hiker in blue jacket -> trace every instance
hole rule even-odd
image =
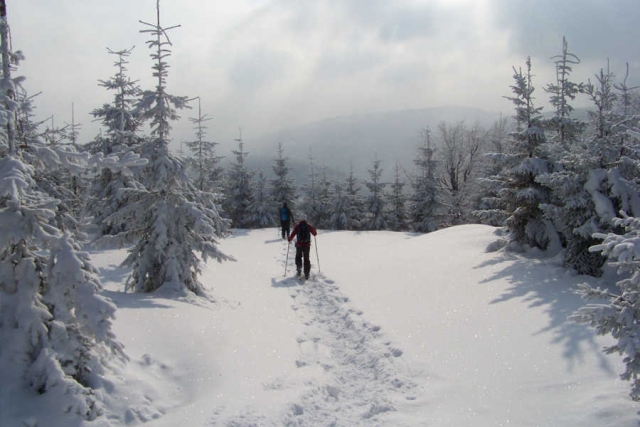
[[[299,222],[294,228],[288,238],[289,243],[296,237],[296,241],[295,245],[296,249],[295,263],[297,268],[297,275],[300,276],[304,257],[304,276],[308,280],[311,267],[310,258],[309,258],[311,243],[311,235],[316,236],[317,232],[314,227],[307,223],[305,216],[301,214],[301,218]]]
[[[282,239],[286,239],[289,234],[291,221],[294,221],[293,215],[286,202],[284,202],[282,208],[281,206],[280,211],[279,218],[280,216],[281,225]]]

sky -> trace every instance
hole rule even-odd
[[[203,113],[212,119],[207,122],[209,139],[225,145],[242,135],[248,147],[263,134],[331,117],[443,106],[464,106],[511,114],[511,104],[503,97],[509,95],[514,66],[523,67],[527,56],[531,56],[537,97],[543,106],[549,100],[542,87],[555,79],[551,57],[561,52],[562,37],[566,35],[570,50],[583,61],[574,68],[575,81],[587,81],[609,62],[611,69],[622,78],[627,61],[632,71],[628,83],[640,83],[640,25],[640,3],[635,0],[534,0],[330,0],[308,1],[286,0],[161,0],[161,24],[166,27],[181,25],[168,33],[174,49],[169,64],[168,92],[199,99]],[[155,23],[156,0],[21,0],[7,2],[13,49],[23,51],[27,59],[16,73],[27,76],[26,88],[31,94],[43,92],[36,100],[38,118],[51,118],[55,126],[71,122],[73,104],[74,122],[82,124],[80,139],[91,140],[99,131],[89,112],[114,98],[97,82],[115,75],[114,56],[106,51],[135,47],[128,66],[129,74],[144,89],[152,89],[151,61],[140,21]],[[171,136],[175,143],[195,139],[189,118],[197,116],[197,103],[193,101],[194,110],[184,111]]]
[[[210,298],[181,297],[160,289],[152,295],[122,292],[130,269],[119,266],[127,254],[126,249],[91,250],[91,256],[106,290],[102,292],[118,306],[112,330],[131,360],[125,365],[112,360],[96,395],[105,403],[103,416],[91,423],[73,423],[65,412],[65,397],[24,396],[12,382],[0,387],[0,426],[111,427],[143,425],[147,427],[275,427],[290,426],[409,427],[492,426],[545,427],[638,427],[638,403],[629,399],[630,383],[617,377],[625,369],[619,354],[605,355],[601,348],[614,342],[611,337],[596,336],[590,326],[570,322],[567,317],[586,302],[572,292],[581,281],[602,287],[615,281],[615,274],[596,279],[567,274],[558,259],[535,253],[518,253],[487,250],[498,238],[495,228],[483,225],[464,225],[422,235],[412,233],[332,231],[319,230],[311,252],[311,279],[303,283],[294,277],[293,250],[289,253],[276,228],[241,230],[218,244],[220,249],[238,260],[220,264],[212,260],[203,267],[201,279]]]

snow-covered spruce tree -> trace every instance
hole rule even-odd
[[[496,226],[503,226],[507,217],[507,213],[505,209],[504,200],[500,197],[500,193],[505,183],[506,176],[505,172],[510,163],[515,158],[507,151],[508,147],[507,142],[509,131],[509,127],[508,118],[501,117],[494,124],[487,137],[488,145],[488,152],[484,154],[483,170],[478,181],[480,187],[479,194],[479,203],[478,207],[472,214],[479,219],[481,223]]]
[[[246,218],[248,226],[254,228],[263,228],[272,227],[277,224],[276,217],[274,214],[273,204],[267,190],[267,180],[263,172],[260,170],[253,186],[253,194],[252,203],[248,206]]]
[[[401,176],[402,168],[397,162],[394,169],[394,180],[390,187],[390,191],[388,195],[387,207],[389,208],[388,217],[388,225],[390,230],[395,231],[403,231],[408,229],[407,195],[404,193],[405,182],[401,180]]]
[[[331,181],[329,179],[326,166],[324,166],[317,186],[318,187],[317,194],[317,209],[316,213],[318,218],[316,223],[314,225],[319,228],[330,228],[329,224],[331,220],[333,212],[334,194]]]
[[[349,229],[349,225],[350,207],[351,207],[349,198],[342,184],[336,183],[333,190],[334,198],[333,196],[332,211],[331,216],[327,224],[327,228],[334,230],[345,230]]]
[[[356,230],[360,228],[360,224],[363,217],[362,208],[362,202],[357,194],[359,190],[353,169],[353,165],[351,165],[349,174],[344,183],[336,183],[333,188],[331,199],[330,214],[326,227],[335,230]]]
[[[116,55],[117,59],[114,64],[116,68],[116,74],[108,80],[100,80],[99,85],[112,92],[114,96],[113,102],[96,109],[91,113],[95,118],[100,120],[105,130],[104,135],[97,136],[87,148],[90,153],[101,153],[105,156],[116,155],[123,157],[140,152],[144,139],[137,133],[143,124],[138,112],[133,107],[141,92],[137,82],[130,79],[127,74],[127,59],[134,48],[117,51],[107,49],[109,54]],[[115,234],[124,231],[127,227],[127,223],[111,224],[104,220],[121,208],[124,202],[120,190],[130,188],[139,190],[143,188],[136,176],[128,171],[116,171],[109,168],[102,168],[93,178],[90,194],[90,201],[87,205],[88,213],[93,216],[93,221],[99,228],[100,236]]]
[[[292,211],[295,218],[296,202],[296,193],[295,182],[290,176],[290,170],[287,164],[288,158],[284,157],[284,152],[281,142],[278,145],[278,155],[272,167],[275,176],[271,181],[271,196],[274,203],[273,208],[275,213],[282,204],[286,202],[289,207]]]
[[[505,184],[500,193],[500,197],[504,199],[504,206],[508,216],[505,222],[511,240],[518,244],[545,249],[553,242],[557,242],[557,233],[552,222],[544,217],[540,205],[550,201],[550,189],[537,182],[536,177],[555,171],[555,167],[549,158],[545,146],[546,140],[542,125],[541,108],[534,105],[534,100],[530,58],[526,58],[526,72],[514,68],[514,76],[515,84],[511,86],[514,96],[508,97],[514,104],[516,112],[517,130],[511,136],[511,151],[514,157],[512,166],[505,172]]]
[[[613,110],[615,95],[612,90],[612,74],[602,71],[596,77],[599,83],[597,87],[590,82],[584,87],[598,110],[590,114],[592,122],[588,130],[590,135],[577,135],[573,126],[568,121],[566,128],[571,132],[564,132],[564,142],[556,141],[563,149],[559,150],[562,154],[558,161],[561,166],[559,171],[538,177],[538,181],[553,190],[552,202],[540,206],[547,217],[552,219],[563,240],[564,247],[563,256],[565,266],[582,274],[600,276],[605,260],[599,252],[592,252],[588,249],[598,242],[592,235],[609,231],[612,218],[621,207],[616,208],[616,196],[610,197],[609,184],[609,177],[621,183],[616,187],[621,189],[624,183],[619,179],[616,166],[620,156],[615,143],[616,138],[611,133],[611,126],[613,122],[608,120]],[[565,101],[565,109],[571,111],[570,105]]]
[[[123,191],[124,206],[106,220],[112,224],[129,223],[129,228],[114,237],[123,242],[136,241],[122,265],[130,266],[134,269],[126,286],[139,292],[151,292],[162,288],[183,294],[188,291],[198,294],[204,293],[204,289],[198,278],[202,262],[210,257],[219,261],[231,259],[217,249],[217,240],[225,235],[228,223],[220,217],[215,201],[215,195],[198,190],[189,180],[184,172],[182,163],[169,153],[169,141],[170,121],[178,118],[175,108],[184,108],[187,98],[166,94],[167,65],[166,60],[170,53],[167,31],[175,27],[163,28],[160,23],[160,6],[158,0],[156,24],[142,23],[149,28],[140,32],[150,34],[151,38],[147,43],[152,51],[151,56],[155,62],[153,76],[158,80],[155,90],[144,91],[136,107],[143,119],[151,121],[152,139],[142,146],[141,155],[148,160],[143,179],[144,189],[127,189]],[[200,253],[201,257],[196,256],[196,251]]]
[[[224,212],[230,219],[234,228],[244,228],[249,227],[249,207],[253,202],[253,192],[252,185],[253,172],[248,170],[245,163],[246,158],[249,153],[244,151],[244,144],[241,136],[236,140],[238,143],[238,149],[232,151],[236,158],[236,162],[231,164],[231,168],[227,173],[227,184],[223,204]]]
[[[573,108],[570,102],[575,100],[577,94],[583,92],[584,87],[582,83],[575,83],[570,80],[570,76],[573,69],[571,65],[576,65],[580,63],[580,59],[574,54],[568,51],[568,43],[563,36],[562,47],[562,53],[551,58],[555,61],[556,77],[556,83],[545,86],[545,91],[551,94],[550,102],[555,109],[553,117],[544,123],[547,128],[551,130],[552,135],[547,138],[556,145],[560,153],[577,139],[583,128],[583,124],[579,121],[572,118],[571,115]]]
[[[350,163],[350,169],[345,184],[345,190],[349,205],[348,211],[351,214],[347,217],[349,223],[348,230],[358,230],[362,228],[365,215],[364,210],[364,200],[359,194],[361,188],[355,175],[353,163]]]
[[[59,229],[73,232],[77,237],[82,235],[77,218],[76,208],[78,201],[77,186],[75,186],[73,177],[79,175],[84,169],[84,163],[88,157],[85,153],[78,152],[69,139],[68,125],[62,128],[56,128],[52,122],[51,127],[42,132],[36,132],[20,137],[25,141],[27,146],[40,153],[32,156],[32,150],[23,150],[23,156],[28,163],[36,166],[33,177],[39,187],[58,201],[55,220]],[[21,107],[27,110],[32,110],[32,98],[25,97]],[[23,115],[24,120],[31,116]],[[30,124],[26,127],[30,127],[34,124]],[[45,150],[49,153],[44,155]]]
[[[190,122],[194,125],[196,139],[192,141],[187,141],[186,144],[191,153],[192,161],[191,163],[196,187],[201,191],[207,191],[214,192],[218,190],[222,182],[223,171],[219,164],[222,157],[216,156],[216,149],[217,143],[206,140],[206,132],[207,126],[204,124],[212,118],[202,114],[200,97],[197,97],[198,103],[198,116],[194,118],[189,118]]]
[[[317,226],[319,224],[321,217],[321,211],[317,173],[315,166],[314,159],[311,149],[310,148],[308,177],[308,182],[303,187],[302,201],[299,207],[300,211],[305,213],[309,222]]]
[[[59,408],[60,416],[68,417],[69,424],[76,424],[79,419],[93,420],[102,414],[103,408],[94,390],[103,386],[102,376],[107,368],[107,359],[114,357],[126,359],[122,345],[116,341],[110,329],[116,306],[98,294],[101,286],[87,254],[80,251],[68,233],[61,232],[55,220],[58,201],[41,190],[34,179],[36,167],[27,163],[41,155],[47,155],[49,162],[57,156],[41,142],[31,138],[28,144],[16,143],[25,137],[15,125],[16,119],[32,100],[15,98],[23,78],[12,78],[11,70],[23,56],[18,52],[10,53],[8,45],[8,25],[3,1],[0,10],[0,40],[2,52],[2,76],[0,83],[0,275],[0,373],[3,382],[0,397],[7,410],[0,413],[0,425],[9,408],[23,407],[24,392],[42,395],[38,403]],[[36,420],[41,424],[46,425],[48,420]]]
[[[435,150],[431,142],[431,134],[428,128],[422,132],[423,143],[418,149],[418,153],[414,161],[416,168],[411,181],[412,189],[409,202],[409,217],[414,231],[424,233],[435,231],[437,228],[436,218],[438,206],[438,180],[436,175],[437,163],[434,158]]]
[[[369,191],[369,193],[366,199],[365,214],[363,225],[363,229],[368,230],[384,230],[388,228],[388,221],[385,209],[385,204],[384,191],[386,184],[381,181],[381,177],[383,170],[381,167],[381,162],[376,155],[373,161],[371,169],[368,169],[370,180],[365,182],[365,185]]]
[[[616,283],[619,291],[591,287],[587,284],[581,284],[580,289],[581,296],[588,300],[606,300],[607,302],[590,303],[576,311],[570,318],[580,323],[587,323],[594,327],[598,335],[610,335],[616,340],[615,344],[605,347],[604,352],[608,354],[619,353],[623,358],[626,368],[620,378],[631,382],[631,396],[633,400],[640,401],[640,337],[640,270],[640,258],[638,249],[640,240],[640,218],[630,217],[623,214],[623,218],[617,218],[613,220],[614,225],[625,229],[624,234],[594,234],[595,239],[603,239],[601,243],[590,247],[591,251],[602,253],[624,278]]]

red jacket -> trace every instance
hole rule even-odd
[[[287,240],[291,242],[296,235],[297,235],[299,224],[304,223],[308,225],[310,232],[313,236],[317,236],[317,232],[315,228],[309,224],[304,220],[302,220],[297,224],[296,224]],[[311,242],[300,242],[296,241],[296,246],[300,246],[302,247],[306,246],[310,246]]]

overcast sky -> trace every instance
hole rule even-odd
[[[335,116],[452,105],[474,107],[512,114],[511,104],[502,97],[510,94],[514,66],[523,66],[526,57],[531,55],[538,103],[546,105],[548,98],[542,87],[554,79],[552,57],[560,52],[563,34],[567,37],[570,51],[580,57],[582,63],[574,68],[574,80],[585,81],[609,63],[618,76],[624,76],[626,61],[631,67],[630,83],[640,82],[640,0],[208,0],[161,0],[161,23],[165,26],[181,25],[168,33],[174,49],[169,61],[168,93],[201,98],[203,112],[213,118],[209,123],[209,138],[225,145],[233,140],[242,126],[245,141],[284,128]],[[114,98],[97,81],[115,75],[114,57],[106,51],[135,47],[129,63],[129,75],[145,89],[153,89],[150,53],[139,20],[154,23],[156,0],[8,0],[7,8],[14,50],[22,50],[27,58],[16,74],[27,76],[26,89],[31,93],[42,92],[36,102],[38,117],[54,116],[55,125],[71,122],[71,104],[75,109],[75,121],[83,124],[81,138],[88,140],[97,134],[98,125],[92,122],[91,110]],[[171,136],[176,141],[193,138],[187,118],[196,116],[196,110],[184,111]]]

